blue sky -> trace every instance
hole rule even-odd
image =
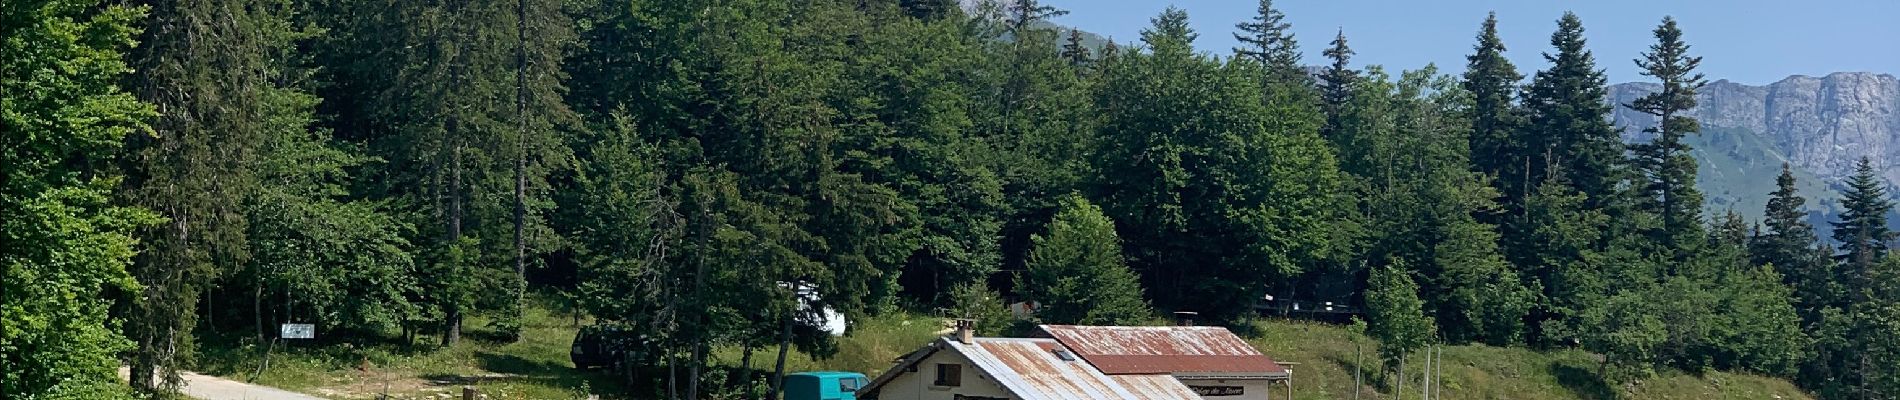
[[[1900,75],[1900,0],[1608,0],[1586,1],[1550,0],[1276,0],[1275,5],[1286,13],[1309,64],[1321,64],[1320,51],[1342,27],[1356,53],[1354,65],[1378,64],[1394,71],[1435,63],[1448,74],[1461,72],[1482,19],[1488,11],[1497,11],[1509,56],[1525,75],[1546,65],[1540,55],[1549,48],[1548,39],[1563,11],[1575,11],[1583,20],[1590,48],[1613,83],[1647,79],[1639,75],[1632,61],[1653,42],[1650,32],[1665,14],[1677,18],[1694,53],[1705,57],[1701,70],[1711,78],[1759,85],[1773,82],[1790,75],[1817,75],[1842,71],[1868,71]],[[1226,56],[1234,45],[1233,24],[1252,18],[1258,0],[1042,0],[1047,4],[1072,12],[1055,22],[1112,37],[1117,42],[1135,42],[1152,17],[1171,4],[1184,8],[1199,36],[1196,47]]]

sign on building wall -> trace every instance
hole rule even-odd
[[[1204,397],[1211,396],[1239,396],[1244,395],[1244,387],[1240,386],[1188,386],[1199,395]]]

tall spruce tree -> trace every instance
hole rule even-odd
[[[133,305],[126,329],[138,346],[130,358],[132,387],[145,392],[172,391],[181,381],[176,372],[192,360],[202,294],[216,277],[235,270],[249,259],[248,221],[241,207],[258,186],[254,168],[271,121],[279,116],[266,97],[276,83],[270,80],[277,49],[290,44],[278,33],[289,10],[285,1],[259,0],[230,4],[170,0],[149,2],[150,18],[132,62],[139,72],[128,81],[132,91],[159,111],[150,134],[127,137],[125,201],[154,210],[169,220],[165,225],[142,232],[140,241],[146,246],[134,263],[133,274],[144,286]]]
[[[1359,72],[1350,67],[1350,60],[1354,52],[1348,47],[1347,40],[1341,28],[1327,50],[1322,51],[1322,55],[1332,61],[1320,74],[1319,85],[1322,105],[1327,117],[1321,135],[1330,139],[1336,134],[1340,124],[1339,119],[1344,106],[1350,99],[1353,88],[1359,78]]]
[[[1819,321],[1821,308],[1836,303],[1834,264],[1819,243],[1817,233],[1808,220],[1809,211],[1804,208],[1805,200],[1797,191],[1795,178],[1789,166],[1784,164],[1781,174],[1776,178],[1777,189],[1771,193],[1764,214],[1764,225],[1749,240],[1750,258],[1755,265],[1772,265],[1787,285],[1791,286],[1804,321],[1811,324]]]
[[[119,3],[83,0],[10,2],[0,10],[0,75],[0,156],[0,249],[0,322],[0,392],[11,398],[44,399],[98,399],[131,398],[116,375],[122,353],[133,346],[120,331],[122,320],[110,317],[114,293],[137,293],[142,289],[127,270],[140,246],[134,235],[140,229],[163,222],[152,212],[114,202],[111,195],[121,175],[112,162],[127,135],[143,135],[153,108],[118,86],[125,74],[132,72],[124,57],[139,35],[144,8]]]
[[[1525,93],[1525,108],[1528,120],[1524,129],[1520,130],[1513,141],[1510,172],[1500,174],[1501,187],[1510,198],[1520,198],[1535,190],[1531,186],[1544,181],[1551,170],[1561,170],[1565,181],[1586,196],[1588,207],[1603,208],[1616,196],[1624,150],[1621,139],[1608,117],[1613,107],[1602,100],[1607,96],[1607,79],[1587,48],[1581,21],[1574,13],[1567,13],[1560,20],[1550,42],[1556,53],[1545,53],[1544,57],[1552,66],[1536,73]]]
[[[1862,301],[1872,286],[1868,280],[1876,264],[1886,258],[1895,235],[1888,224],[1888,218],[1894,211],[1894,200],[1890,198],[1886,184],[1879,178],[1870,158],[1864,157],[1856,165],[1856,172],[1848,181],[1841,202],[1842,211],[1837,222],[1832,222],[1832,237],[1839,245],[1840,254],[1834,257],[1841,264],[1834,278],[1843,287],[1848,301]]]
[[[979,57],[985,62],[975,68],[986,71],[968,84],[976,103],[965,118],[973,119],[972,136],[994,148],[965,152],[988,166],[1000,183],[1004,204],[1001,251],[1009,268],[1021,268],[1030,235],[1042,230],[1046,220],[1056,212],[1061,195],[1075,191],[1081,177],[1094,117],[1087,112],[1088,80],[1062,56],[1057,34],[1046,19],[1067,13],[1035,1],[1012,2],[1001,29],[979,32],[987,40]]]
[[[1523,113],[1516,104],[1519,82],[1524,78],[1503,54],[1506,49],[1498,35],[1496,15],[1494,11],[1483,21],[1474,53],[1466,57],[1468,62],[1461,86],[1470,96],[1472,103],[1467,116],[1471,123],[1470,142],[1471,161],[1476,171],[1499,178],[1516,172],[1517,163],[1510,160],[1518,130],[1523,124]],[[1499,189],[1508,196],[1523,193],[1509,188]]]
[[[1243,45],[1232,49],[1236,56],[1249,58],[1267,68],[1269,78],[1274,82],[1285,84],[1305,84],[1308,79],[1300,64],[1300,55],[1297,41],[1294,35],[1290,32],[1291,24],[1284,21],[1285,14],[1274,7],[1271,0],[1261,0],[1257,6],[1256,13],[1249,22],[1242,22],[1235,25],[1237,32],[1232,36]]]
[[[1082,34],[1079,29],[1071,28],[1066,35],[1066,40],[1062,45],[1060,55],[1063,60],[1067,61],[1070,66],[1077,69],[1077,71],[1086,71],[1093,62],[1094,58],[1089,48],[1084,44]]]
[[[1682,33],[1673,17],[1665,17],[1660,26],[1652,32],[1658,41],[1636,61],[1643,74],[1657,79],[1661,87],[1658,92],[1643,96],[1627,105],[1630,109],[1658,117],[1659,124],[1643,130],[1653,136],[1649,142],[1632,146],[1633,160],[1642,176],[1636,184],[1640,193],[1638,204],[1642,209],[1660,216],[1661,226],[1646,235],[1674,253],[1678,262],[1687,258],[1702,237],[1702,196],[1695,187],[1696,163],[1684,138],[1699,131],[1699,122],[1685,113],[1696,106],[1695,92],[1705,83],[1702,74],[1694,72],[1702,58],[1688,55],[1690,46],[1682,41]]]

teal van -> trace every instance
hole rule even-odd
[[[853,372],[834,371],[798,372],[785,376],[783,400],[857,400],[857,391],[871,383],[865,375]]]

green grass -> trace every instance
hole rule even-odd
[[[440,349],[434,337],[420,336],[415,347],[390,339],[367,345],[343,343],[279,345],[269,358],[269,367],[253,379],[261,362],[259,347],[253,343],[221,345],[215,342],[202,348],[199,369],[204,373],[338,399],[374,398],[386,388],[394,398],[422,398],[445,392],[459,395],[461,385],[472,385],[492,399],[576,399],[599,393],[605,398],[624,398],[621,382],[601,372],[574,370],[567,353],[576,330],[573,318],[552,314],[547,307],[529,307],[524,318],[524,330],[520,340],[511,342],[496,339],[497,334],[484,318],[470,318],[465,327],[464,340],[455,346]]]
[[[448,348],[390,343],[364,346],[339,343],[282,347],[273,354],[270,367],[255,382],[340,399],[374,397],[387,381],[397,398],[421,398],[456,391],[466,382],[495,399],[578,399],[594,393],[608,399],[644,399],[664,389],[643,384],[631,389],[603,372],[574,370],[566,354],[575,330],[573,319],[535,306],[528,311],[524,338],[515,342],[498,341],[484,319],[471,319],[464,343]],[[1443,394],[1455,399],[1810,399],[1786,380],[1720,372],[1698,376],[1670,372],[1629,387],[1611,387],[1596,377],[1597,356],[1578,350],[1548,352],[1474,345],[1447,347],[1444,356]],[[1337,325],[1292,321],[1262,320],[1251,343],[1278,361],[1294,363],[1295,399],[1350,399],[1357,390],[1362,399],[1416,399],[1421,364],[1410,362],[1405,393],[1395,397],[1391,388],[1396,378],[1379,376],[1375,352],[1376,344]],[[878,376],[897,358],[935,339],[943,326],[939,318],[899,313],[859,321],[850,335],[838,339],[837,354],[820,360],[794,350],[787,358],[787,371],[844,370]],[[201,350],[203,372],[241,380],[249,379],[258,365],[255,346],[208,346]],[[713,349],[712,368],[705,372],[712,398],[737,398],[740,391],[720,381],[740,365],[742,349],[727,346]],[[755,349],[752,366],[761,379],[772,369],[777,348]],[[1366,385],[1354,386],[1353,367],[1364,364]],[[1355,361],[1355,345],[1364,349],[1364,361]],[[371,368],[358,369],[367,361]]]
[[[1786,380],[1720,372],[1699,376],[1670,372],[1629,387],[1612,387],[1597,377],[1597,356],[1577,350],[1543,352],[1520,348],[1499,348],[1480,345],[1446,347],[1443,356],[1442,380],[1444,397],[1460,399],[1607,399],[1620,398],[1649,399],[1806,399],[1810,398]],[[1260,324],[1260,336],[1249,341],[1279,362],[1294,362],[1295,399],[1350,399],[1357,389],[1362,399],[1394,399],[1391,388],[1397,377],[1379,377],[1375,342],[1336,325],[1283,321],[1268,321]],[[1421,363],[1414,361],[1405,366],[1409,378],[1398,398],[1419,398]],[[1366,385],[1355,387],[1353,369],[1362,364]],[[1363,361],[1355,361],[1355,345],[1363,350]]]
[[[831,357],[819,359],[793,349],[787,357],[787,372],[829,370],[860,372],[874,378],[893,364],[894,360],[924,345],[937,338],[936,332],[944,328],[940,319],[907,313],[895,313],[861,321],[849,335],[838,338],[838,352]],[[743,349],[727,346],[714,349],[714,364],[725,366],[739,366]],[[753,357],[753,368],[769,372],[776,358],[776,346],[755,350]]]

